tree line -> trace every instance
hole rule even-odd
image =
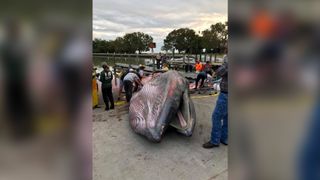
[[[141,32],[133,32],[135,33],[130,33],[126,34],[122,37],[118,37],[114,40],[110,40],[108,41],[100,39],[94,39],[93,42],[93,52],[96,53],[134,53],[137,51],[140,53],[144,51],[149,51],[148,45],[152,42],[153,42],[153,38],[149,35]]]
[[[188,28],[184,28],[176,29],[172,31],[168,34],[164,40],[164,45],[161,49],[167,52],[173,52],[176,50],[180,53],[198,54],[202,53],[204,48],[206,53],[222,53],[227,46],[228,34],[228,23],[226,22],[224,23],[217,23],[210,26],[210,28],[198,33],[198,34],[193,30]],[[114,40],[110,40],[108,41],[100,39],[93,39],[93,53],[132,53],[139,52],[139,53],[150,50],[148,46],[152,41],[153,43],[153,39],[150,35],[140,32],[135,32],[126,34],[122,37],[118,37]]]

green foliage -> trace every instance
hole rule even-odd
[[[227,26],[228,27],[227,22],[225,23],[218,23],[211,25],[209,29],[202,31],[201,36],[196,34],[194,30],[188,28],[184,28],[176,29],[172,31],[168,34],[164,40],[164,46],[160,49],[167,51],[178,50],[179,53],[182,52],[194,54],[200,54],[205,47],[206,52],[217,52],[218,49],[221,54],[227,46],[228,34]],[[144,51],[149,51],[148,47],[149,43],[153,42],[153,38],[149,35],[141,32],[126,33],[123,37],[119,37],[114,40],[110,40],[108,41],[100,39],[93,39],[93,52],[96,53],[134,53],[137,51],[140,53]]]
[[[211,50],[217,50],[221,52],[225,47],[226,49],[227,43],[228,34],[227,27],[227,21],[225,24],[221,23],[217,23],[213,25],[211,25],[210,29],[208,29],[202,32],[202,44],[205,49],[207,49],[207,52],[211,52]]]
[[[107,40],[95,39],[93,41],[93,52],[96,53],[108,53],[134,53],[138,50],[140,54],[143,51],[147,51],[149,50],[148,46],[153,40],[153,39],[150,35],[142,33],[143,32],[133,32],[135,33],[130,33],[125,35],[122,37],[118,37],[114,40],[106,41]]]
[[[209,53],[212,50],[220,49],[221,50],[226,47],[227,40],[228,36],[227,29],[227,22],[225,23],[217,23],[213,25],[208,29],[202,32],[202,36],[197,35],[194,30],[186,28],[175,29],[168,34],[164,40],[164,45],[161,49],[167,51],[171,50],[176,49],[180,52],[199,54],[205,48]]]
[[[165,40],[164,39],[164,44],[163,48],[164,50],[177,49],[179,52],[184,51],[187,53],[191,52],[194,48],[193,45],[197,36],[196,35],[194,30],[187,28],[179,28],[181,29],[174,30],[168,34]]]

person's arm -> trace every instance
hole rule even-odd
[[[139,77],[137,75],[135,78],[135,81],[138,85],[143,86],[143,85]]]
[[[228,64],[227,63],[223,63],[215,72],[215,76],[217,76],[221,77],[227,74],[228,72]]]
[[[99,81],[102,82],[105,80],[105,76],[104,72],[101,72],[100,74]]]
[[[112,82],[113,78],[113,74],[110,70],[111,78],[110,76]]]

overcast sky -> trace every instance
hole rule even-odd
[[[209,28],[211,24],[227,21],[227,0],[163,0],[159,1],[153,0],[93,0],[93,38],[99,38],[107,40],[112,40],[125,34],[138,31],[146,33],[152,36],[157,44],[156,52],[158,52],[163,44],[163,40],[169,32],[175,29],[187,27],[193,29],[197,32],[202,31]]]

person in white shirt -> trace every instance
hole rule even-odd
[[[142,86],[142,84],[139,77],[138,76],[134,71],[133,69],[130,69],[128,74],[124,77],[123,82],[127,102],[130,102],[132,96],[134,83],[135,83],[136,87],[139,85]]]

